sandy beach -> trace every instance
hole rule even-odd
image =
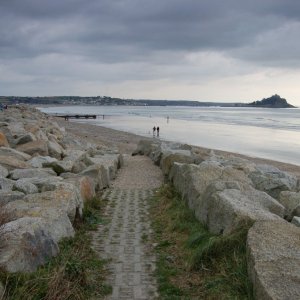
[[[142,139],[148,139],[145,137],[129,133],[99,126],[92,125],[63,120],[60,118],[56,118],[61,127],[65,127],[66,131],[74,135],[78,138],[83,141],[91,142],[104,147],[115,147],[122,153],[127,154],[131,154],[136,148],[137,143]],[[300,166],[282,162],[260,158],[247,156],[235,153],[229,152],[212,149],[202,148],[204,147],[193,146],[194,151],[198,154],[200,158],[206,158],[212,150],[213,150],[215,154],[220,155],[227,157],[232,156],[236,156],[244,158],[259,164],[268,164],[278,168],[283,171],[289,172],[296,175],[300,180]]]

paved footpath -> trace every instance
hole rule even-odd
[[[103,258],[109,259],[109,274],[108,283],[112,286],[113,290],[112,294],[105,299],[128,299],[132,300],[143,299],[155,299],[157,296],[157,291],[156,282],[153,274],[155,269],[155,256],[152,250],[150,242],[148,238],[151,234],[149,215],[149,207],[148,200],[152,195],[154,190],[161,186],[163,179],[160,169],[154,165],[148,157],[140,156],[129,156],[125,158],[124,167],[119,171],[118,175],[111,188],[104,192],[103,198],[108,200],[107,206],[105,210],[105,215],[109,222],[105,225],[100,225],[94,236],[93,243],[94,248],[99,254]]]

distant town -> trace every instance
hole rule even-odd
[[[84,97],[76,96],[59,96],[31,97],[9,96],[0,96],[0,105],[13,105],[20,104],[43,105],[93,105],[97,106],[106,105],[111,105],[118,106],[116,105],[131,106],[183,106],[206,107],[214,106],[225,107],[256,107],[279,108],[294,108],[294,106],[288,103],[286,99],[280,97],[280,96],[276,94],[270,97],[248,103],[238,103],[208,102],[181,100],[141,100],[127,99],[115,98],[107,96]]]

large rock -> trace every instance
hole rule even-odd
[[[293,225],[282,220],[283,221],[266,221],[256,222],[253,227],[249,230],[247,241],[248,265],[248,272],[253,284],[255,298],[265,300],[274,299],[278,300],[282,299],[296,300],[300,299],[300,228]]]
[[[161,143],[159,141],[155,141],[148,139],[150,140],[140,140],[137,146],[137,149],[131,154],[134,155],[144,155],[149,156],[152,152],[157,151],[160,147]]]
[[[69,166],[68,169],[66,167],[64,172],[68,172],[79,173],[89,166],[93,164],[88,158],[87,160],[87,154],[85,151],[79,150],[69,149],[64,152],[65,156],[63,160],[65,165]]]
[[[31,156],[25,153],[18,151],[14,149],[5,147],[1,147],[0,150],[0,155],[3,156],[11,156],[17,159],[22,161],[26,161],[30,159],[31,157]]]
[[[0,205],[4,205],[10,202],[18,200],[23,198],[24,197],[24,193],[18,191],[0,190]]]
[[[294,215],[294,211],[299,205],[300,207],[300,192],[294,192],[284,191],[280,193],[278,201],[285,207],[285,218],[290,221],[291,221]]]
[[[41,168],[45,167],[50,164],[57,161],[57,159],[53,157],[47,156],[37,156],[27,161],[30,166],[36,168]]]
[[[0,166],[0,178],[4,178],[8,176],[9,173],[8,170],[1,165]]]
[[[28,163],[18,159],[13,156],[5,155],[0,155],[0,165],[1,165],[7,169],[9,170],[18,169],[25,169],[30,167],[30,165]]]
[[[15,147],[17,139],[22,136],[27,133],[26,132],[24,128],[23,123],[19,122],[19,120],[13,118],[8,120],[8,125],[5,127],[3,128],[2,126],[2,130],[5,134],[10,146]]]
[[[16,180],[24,178],[29,178],[40,177],[38,178],[45,177],[54,176],[57,174],[50,168],[29,168],[27,169],[14,169],[14,170],[10,172],[9,177],[14,180]]]
[[[60,126],[55,122],[51,122],[51,127],[49,128],[47,128],[47,135],[49,140],[54,141],[54,140],[58,142],[59,141],[63,138],[64,134],[64,132]]]
[[[209,167],[204,168],[204,164],[201,168],[199,166],[191,164],[174,163],[169,174],[169,178],[178,192],[180,193],[182,197],[188,204],[191,209],[195,210],[196,206],[197,200],[200,194],[204,194],[207,186],[215,180],[221,179],[222,169],[217,166]]]
[[[24,201],[32,204],[32,205],[47,209],[48,207],[61,209],[67,213],[69,217],[71,222],[74,222],[75,218],[82,216],[83,202],[80,192],[79,188],[70,183],[62,182],[58,182],[55,189],[56,190],[43,192],[42,193],[32,194],[26,195],[23,199]]]
[[[87,165],[82,161],[75,161],[73,164],[71,171],[71,172],[76,174],[80,173],[88,167],[88,165]]]
[[[69,160],[74,161],[72,162],[79,161],[85,159],[86,155],[86,152],[81,150],[69,149],[67,149],[64,153],[64,160]]]
[[[41,177],[25,178],[17,180],[26,183],[30,183],[34,185],[38,188],[38,192],[53,191],[56,189],[60,182],[61,183],[63,180],[64,179],[58,176],[51,176],[47,177]]]
[[[12,137],[17,138],[22,135],[26,134],[23,123],[18,121],[16,122],[10,122],[7,128],[11,136],[14,136]]]
[[[111,180],[115,179],[117,172],[118,168],[120,168],[122,163],[121,155],[119,154],[105,154],[103,155],[95,155],[97,156],[87,158],[91,163],[90,162],[91,166],[93,164],[104,165],[102,166],[106,169],[107,175],[110,181]]]
[[[90,177],[86,176],[73,176],[66,179],[65,178],[65,182],[67,182],[71,183],[79,188],[81,197],[82,198],[84,202],[88,201],[95,197],[96,193],[95,192],[95,184],[93,180]]]
[[[34,141],[23,144],[17,147],[17,150],[20,151],[24,152],[30,155],[38,154],[42,156],[47,156],[48,154],[48,146],[46,141],[42,140],[36,140],[38,141]]]
[[[297,226],[298,227],[300,227],[300,217],[294,216],[291,222],[293,224]]]
[[[144,140],[140,140],[136,150],[132,153],[133,157],[135,155],[146,155],[150,157],[150,158],[156,166],[160,166],[160,162],[163,155],[163,153],[167,151],[166,149],[161,149],[163,148],[165,144],[158,141]]]
[[[228,157],[218,156],[214,154],[214,152],[213,151],[211,155],[207,160],[207,161],[214,162],[218,163],[224,167],[230,167],[237,170],[241,171],[246,174],[249,174],[256,171],[256,164],[245,159],[231,155]]]
[[[9,272],[32,272],[36,270],[38,266],[45,264],[50,257],[57,255],[59,249],[57,243],[52,239],[47,225],[42,218],[24,217],[8,223],[4,226],[3,233],[5,236],[6,242],[3,247],[0,258],[0,266]]]
[[[27,133],[21,136],[17,139],[15,143],[17,144],[15,145],[19,145],[26,144],[26,143],[36,141],[36,137],[31,133],[29,133],[31,132]]]
[[[48,229],[53,240],[58,243],[62,238],[71,237],[73,237],[75,233],[74,229],[68,216],[65,211],[55,208],[49,208],[45,210],[41,208],[34,208],[36,209],[30,211],[33,215],[37,215],[38,214],[43,217],[44,220],[46,220],[46,224],[48,225]]]
[[[15,183],[16,182],[7,178],[1,178],[0,176],[0,190],[11,191],[13,188]]]
[[[103,165],[104,164],[96,164],[90,166],[78,174],[82,176],[87,176],[91,178],[93,181],[95,185],[96,191],[99,191],[109,186],[109,178],[107,170]]]
[[[251,181],[243,171],[229,166],[222,166],[219,162],[215,161],[205,161],[198,165],[190,164],[174,163],[169,174],[169,179],[174,185],[176,189],[180,192],[182,196],[188,203],[191,208],[196,207],[196,203],[199,196],[204,194],[208,186],[212,183],[218,181],[237,181],[246,184],[251,185]]]
[[[87,149],[86,150],[89,156],[92,157],[100,155],[111,154],[119,154],[119,150],[118,152],[117,148],[109,148],[105,146],[100,146],[92,145],[94,146],[90,147]]]
[[[176,150],[176,152],[174,153],[170,152],[162,155],[161,161],[160,162],[160,166],[164,175],[168,175],[173,164],[175,162],[183,163],[192,164],[196,161],[195,160],[192,156],[191,152],[188,150]]]
[[[38,141],[39,140],[47,142],[48,141],[48,137],[47,136],[43,131],[39,129],[40,130],[35,131],[35,135]]]
[[[52,168],[56,174],[60,175],[61,173],[70,172],[71,172],[74,163],[71,161],[64,161],[66,160],[61,161],[55,160],[57,161],[54,161],[43,165]]]
[[[55,158],[57,159],[61,159],[63,154],[63,149],[57,142],[53,140],[54,141],[48,141],[47,145],[48,149],[48,152],[50,156]]]
[[[293,210],[292,215],[295,216],[300,217],[300,205],[299,205]]]
[[[161,166],[165,175],[167,175],[173,162],[177,161],[178,162],[195,163],[199,163],[203,161],[203,160],[196,156],[192,152],[192,147],[188,145],[172,142],[164,142],[149,140],[141,140],[138,145],[136,150],[131,155],[137,155],[137,154],[149,156],[155,165]]]
[[[68,237],[73,237],[75,232],[66,212],[60,209],[56,208],[48,207],[48,208],[36,206],[34,203],[30,203],[20,200],[11,202],[6,205],[5,208],[7,211],[17,218],[29,217],[42,218],[44,222],[47,226],[49,232],[52,239],[57,243],[63,238]]]
[[[16,190],[25,194],[30,194],[37,193],[39,192],[37,187],[33,184],[31,182],[25,181],[21,179],[19,180],[17,180],[14,185],[14,190]]]
[[[207,226],[211,232],[227,234],[234,230],[243,223],[263,219],[278,219],[283,216],[284,211],[284,207],[266,193],[256,190],[251,186],[251,182],[243,171],[227,166],[222,166],[219,162],[213,161],[206,161],[198,165],[174,163],[169,176],[175,187],[181,194],[183,198],[194,212],[197,219]]]
[[[195,212],[196,217],[203,223],[207,225],[209,231],[218,234],[229,234],[244,224],[250,224],[258,220],[280,220],[283,216],[284,208],[274,199],[264,192],[258,191],[251,187],[244,188],[237,182],[221,182],[219,181],[208,187],[204,196],[198,198],[199,203]]]
[[[256,189],[267,192],[268,194],[277,199],[279,198],[280,192],[285,191],[297,191],[298,181],[297,177],[286,172],[283,172],[276,168],[272,166],[266,165],[257,165],[255,171],[250,173],[249,175]]]
[[[0,147],[9,147],[9,144],[6,138],[5,134],[0,131]]]
[[[86,149],[86,145],[84,145],[77,140],[73,137],[69,135],[66,135],[62,137],[61,142],[63,144],[68,148],[70,149],[79,150],[79,149],[84,151]]]
[[[1,117],[0,124],[0,128],[5,127],[3,128],[8,127],[9,123],[1,121],[3,120]]]

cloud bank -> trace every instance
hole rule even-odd
[[[197,0],[166,0],[162,1],[154,0],[51,0],[2,0],[0,4],[0,90],[2,95],[109,95],[127,98],[180,99],[231,101],[255,100],[275,93],[279,93],[295,104],[300,103],[299,91],[297,87],[300,77],[300,2],[292,0],[255,0],[247,2],[235,0]]]

